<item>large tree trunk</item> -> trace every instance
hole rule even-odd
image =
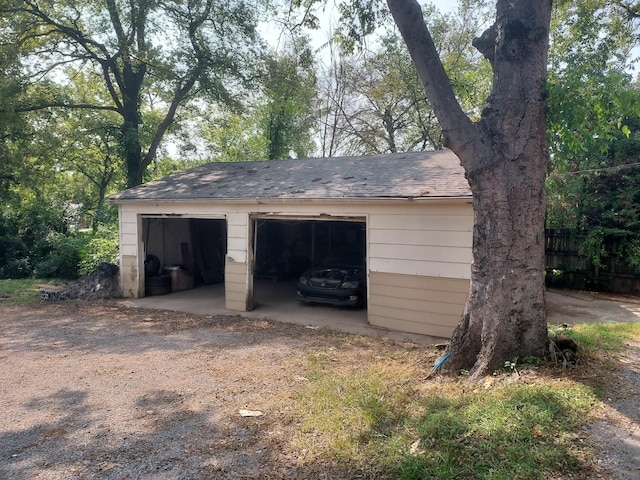
[[[389,7],[408,47],[443,130],[445,144],[459,156],[472,190],[474,211],[473,260],[470,291],[462,318],[454,333],[449,349],[450,357],[444,367],[470,370],[473,379],[501,367],[505,361],[532,355],[542,356],[547,340],[544,294],[544,233],[545,205],[544,182],[548,164],[545,112],[545,86],[551,0],[498,0],[496,23],[473,43],[492,64],[494,74],[492,91],[480,121],[473,124],[462,111],[454,95],[416,2],[404,0],[388,0]]]
[[[122,139],[121,143],[126,165],[127,181],[127,188],[138,186],[143,183],[142,151],[139,128],[137,121],[135,122],[125,120],[121,128]]]
[[[474,376],[484,375],[502,366],[506,360],[522,359],[527,356],[542,356],[547,340],[544,293],[544,270],[545,264],[544,237],[544,176],[546,165],[535,152],[516,158],[500,157],[494,166],[467,175],[472,186],[474,212],[473,259],[470,291],[462,319],[454,333],[449,350],[451,357],[447,367],[458,370],[463,369],[472,370]]]
[[[146,72],[146,67],[140,64],[136,70],[127,59],[122,71],[123,82],[121,87],[122,99],[122,109],[123,123],[121,127],[121,143],[127,171],[127,187],[131,188],[142,184],[144,172],[146,168],[143,161],[140,126],[141,122],[140,113],[140,101],[142,85]]]

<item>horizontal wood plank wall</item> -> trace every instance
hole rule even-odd
[[[135,212],[127,212],[120,208],[119,216],[120,254],[124,256],[138,256],[138,220]]]
[[[121,272],[120,279],[122,296],[128,298],[136,298],[140,297],[138,271],[138,260],[137,255],[121,255]]]
[[[248,237],[249,233],[249,213],[231,213],[227,215],[227,261],[246,264],[248,256],[247,250],[249,245]]]
[[[450,337],[462,314],[469,288],[469,279],[460,279],[442,278],[378,272],[370,272],[368,317],[370,324],[394,330],[440,337]]]
[[[135,211],[119,208],[119,214],[120,261],[120,286],[123,297],[130,298],[137,298],[144,294],[142,290],[140,273],[139,268],[140,260],[138,257],[138,239],[139,218]]]
[[[250,310],[250,303],[248,283],[248,267],[247,263],[237,262],[230,261],[228,256],[225,265],[225,308],[230,310],[241,311],[246,311]]]
[[[419,208],[406,208],[393,213],[380,212],[370,215],[368,228],[369,240],[369,268],[371,272],[381,272],[447,278],[471,279],[473,212],[470,205],[423,205]]]

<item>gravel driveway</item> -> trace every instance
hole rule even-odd
[[[290,434],[288,400],[300,380],[296,373],[310,350],[326,341],[304,327],[231,318],[189,317],[181,314],[131,309],[110,302],[45,304],[37,308],[2,309],[0,316],[3,331],[0,341],[0,479],[51,479],[90,478],[113,479],[265,478],[287,477],[297,469],[295,458],[287,462],[288,452],[280,450],[279,445]],[[258,417],[242,417],[240,410],[264,413]]]
[[[386,346],[383,340],[362,341],[356,346],[348,335],[326,333],[295,325],[229,316],[217,318],[123,307],[120,303],[105,301],[44,304],[31,307],[4,307],[0,308],[0,479],[207,479],[348,478],[344,472],[331,471],[328,466],[306,463],[303,452],[292,450],[290,439],[300,430],[291,400],[300,387],[309,353],[342,344],[345,355],[353,355],[353,362]],[[625,353],[626,367],[610,386],[610,415],[591,430],[603,447],[597,462],[621,479],[640,478],[640,434],[638,429],[640,405],[639,350],[636,344]],[[573,306],[561,305],[553,298],[551,315],[569,317],[587,301],[581,296]],[[425,365],[433,365],[433,352],[426,347],[415,347],[424,350]],[[622,310],[619,306],[607,310],[608,319]]]

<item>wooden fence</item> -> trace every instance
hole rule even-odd
[[[640,269],[634,269],[627,266],[619,252],[618,244],[614,243],[607,245],[608,255],[602,259],[603,266],[599,268],[593,265],[589,258],[579,252],[579,248],[584,238],[579,232],[568,230],[558,230],[548,229],[546,235],[546,263],[547,267],[546,282],[550,287],[600,290],[621,293],[640,293]]]

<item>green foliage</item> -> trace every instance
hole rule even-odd
[[[546,378],[519,383],[504,383],[505,376],[494,377],[484,385],[469,386],[465,380],[426,381],[413,369],[420,361],[413,357],[413,352],[388,350],[381,354],[372,346],[366,359],[341,361],[340,342],[332,342],[337,348],[319,350],[307,355],[306,382],[292,408],[300,423],[300,431],[293,441],[297,450],[306,452],[306,459],[339,466],[382,479],[446,479],[457,478],[542,480],[548,478],[567,478],[580,475],[588,463],[589,445],[579,441],[582,426],[597,413],[600,403],[597,392],[588,386],[565,379]],[[627,334],[613,326],[609,335],[623,342]],[[539,358],[525,358],[526,364],[540,364]],[[507,365],[515,370],[517,359]],[[419,349],[414,354],[424,356]],[[640,334],[636,323],[635,334]]]
[[[51,203],[35,199],[25,201],[17,208],[6,208],[0,220],[0,245],[5,246],[0,251],[0,278],[22,278],[34,276],[74,278],[77,274],[77,266],[79,259],[78,251],[81,246],[81,240],[69,229],[74,220],[65,204]]]
[[[625,258],[627,263],[630,267],[640,271],[640,237],[636,235],[636,237],[632,239],[625,243],[621,249],[621,254],[622,258]]]
[[[32,304],[40,302],[39,285],[45,284],[48,285],[56,285],[62,283],[59,279],[47,279],[40,278],[36,279],[0,279],[0,305],[9,305],[11,306]]]
[[[640,167],[637,160],[640,154],[640,90],[627,71],[634,59],[631,49],[636,43],[637,20],[616,3],[602,0],[591,0],[587,2],[566,1],[555,4],[550,55],[551,66],[548,79],[548,129],[552,158],[552,172],[547,181],[548,200],[547,209],[547,227],[573,229],[582,241],[579,252],[589,259],[594,268],[593,276],[597,284],[602,273],[608,271],[613,260],[618,260],[617,270],[632,272],[640,263],[637,247],[640,243]]]
[[[78,274],[82,275],[87,275],[95,271],[101,263],[105,262],[115,264],[119,264],[119,238],[117,228],[106,226],[102,226],[95,231],[85,233],[86,237],[83,242],[82,248],[79,253],[80,257]]]
[[[462,478],[543,479],[556,476],[560,472],[571,472],[579,468],[580,458],[575,450],[575,436],[569,433],[577,429],[597,404],[597,398],[592,390],[587,387],[576,385],[566,387],[551,384],[547,385],[516,385],[452,397],[436,397],[426,401],[418,429],[424,454],[406,457],[398,468],[398,479],[439,479]]]
[[[108,134],[89,128],[77,128],[76,133],[87,146],[93,145],[103,150],[99,163],[81,172],[99,189],[104,189],[104,184],[115,170],[124,171],[128,186],[139,185],[147,167],[152,163],[166,133],[180,125],[180,108],[206,100],[214,105],[238,106],[245,79],[250,76],[262,47],[256,28],[262,2],[252,3],[241,1],[219,2],[208,0],[192,2],[3,2],[0,6],[2,45],[15,45],[17,78],[29,80],[21,83],[23,95],[16,111],[34,111],[41,119],[63,106],[78,120],[87,112],[105,115],[103,126],[118,126]],[[83,167],[91,166],[90,162],[81,161]],[[109,157],[109,166],[101,163]]]
[[[313,110],[316,93],[316,78],[314,70],[314,58],[306,39],[297,39],[292,42],[289,52],[265,57],[262,78],[262,88],[265,101],[258,108],[258,124],[263,137],[267,140],[267,159],[283,159],[293,157],[304,158],[309,156],[313,147],[313,141],[311,137],[311,130],[314,121]]]
[[[6,209],[0,220],[0,278],[25,278],[29,277],[70,279],[93,272],[101,262],[118,263],[118,242],[117,227],[104,225],[93,230],[81,231],[77,229],[77,217],[70,214],[70,210],[63,205],[52,205],[37,201],[23,203],[20,209]]]
[[[341,44],[343,49],[347,51],[352,51],[357,48],[362,48],[365,43],[365,38],[373,33],[389,19],[390,14],[384,2],[373,0],[355,0],[357,1],[339,2],[338,5],[341,17],[340,27],[337,33],[337,37]]]
[[[580,247],[579,253],[588,257],[595,268],[600,269],[608,267],[606,261],[609,256],[612,245],[614,245],[620,250],[617,252],[619,258],[623,259],[623,263],[632,268],[636,268],[640,267],[640,252],[638,248],[640,244],[640,233],[636,229],[628,228],[611,228],[600,226],[595,226],[589,230]]]
[[[56,211],[44,202],[34,202],[23,206],[20,210],[13,210],[5,211],[0,219],[0,226],[2,234],[0,242],[7,248],[0,251],[4,253],[0,266],[0,276],[4,278],[11,277],[23,277],[29,275],[32,271],[33,262],[29,258],[34,251],[39,242],[46,238],[50,231],[61,231],[64,227],[64,221],[62,217],[58,216]]]
[[[257,75],[255,87],[256,94],[253,100],[253,105],[241,111],[226,111],[214,113],[202,127],[202,136],[215,161],[250,161],[271,159],[302,158],[310,156],[314,147],[312,132],[315,120],[314,113],[316,97],[316,78],[314,68],[314,59],[306,39],[298,38],[291,41],[283,53],[272,53],[266,56],[257,68]]]
[[[42,278],[76,278],[78,275],[78,266],[80,259],[80,251],[84,242],[82,238],[72,233],[49,232],[47,236],[43,241],[36,244],[34,250],[36,263],[32,275]]]
[[[238,114],[230,114],[225,117],[212,120],[203,128],[203,136],[212,152],[213,158],[217,161],[226,162],[251,161],[268,159],[268,140],[259,130],[257,117],[245,117]]]

